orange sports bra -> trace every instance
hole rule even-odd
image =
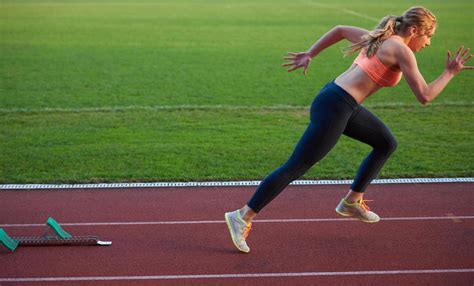
[[[364,72],[377,84],[381,86],[386,87],[394,86],[398,84],[402,76],[401,72],[394,71],[390,69],[386,66],[374,55],[372,57],[368,58],[365,53],[364,48],[359,54],[357,58],[354,60],[354,64],[359,65]]]

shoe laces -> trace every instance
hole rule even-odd
[[[247,223],[249,224],[246,224],[246,226],[244,230],[243,237],[244,235],[244,239],[246,239],[248,236],[251,229],[252,224],[251,223]]]
[[[361,207],[366,211],[370,211],[370,209],[366,203],[364,202],[375,201],[373,200],[368,200],[360,199],[359,202],[358,202]]]

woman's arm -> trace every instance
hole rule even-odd
[[[364,29],[356,27],[338,25],[326,33],[314,43],[308,51],[299,53],[289,52],[290,57],[284,57],[284,60],[291,60],[292,62],[281,65],[287,67],[293,66],[287,71],[290,72],[299,68],[304,67],[303,73],[306,75],[306,72],[312,58],[318,55],[322,51],[327,48],[342,40],[342,39],[346,39],[354,43],[359,42],[364,34],[368,33],[368,31]]]
[[[338,25],[332,29],[324,35],[310,48],[308,52],[311,57],[315,57],[323,50],[329,47],[343,39],[345,39],[353,43],[360,42],[362,36],[368,33],[368,31],[364,29],[356,27],[350,26],[346,26]]]
[[[445,69],[439,77],[431,83],[427,84],[420,72],[417,65],[416,59],[412,51],[407,47],[400,47],[398,52],[396,54],[397,60],[401,70],[409,86],[420,103],[424,105],[434,100],[442,91],[453,77],[463,69],[473,69],[474,67],[464,66],[465,63],[471,59],[472,55],[466,56],[469,50],[470,49],[465,49],[461,46],[457,51],[455,55],[451,59],[451,53],[448,51],[447,59]]]

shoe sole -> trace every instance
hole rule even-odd
[[[248,253],[251,251],[246,251],[240,248],[236,242],[235,243],[235,238],[233,234],[233,232],[231,226],[229,215],[228,213],[225,213],[225,218],[226,224],[228,228],[229,232],[231,236],[232,241],[235,247],[240,251],[244,253]]]
[[[350,217],[363,222],[372,224],[374,223],[378,223],[376,222],[380,221],[380,219],[376,221],[373,221],[365,220],[359,217],[357,217],[351,214],[341,212],[336,209],[335,208],[336,213],[340,215],[341,216],[346,217]]]

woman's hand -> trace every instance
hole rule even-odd
[[[474,69],[474,66],[464,66],[464,64],[468,62],[473,56],[472,54],[468,55],[467,55],[470,49],[468,48],[464,49],[464,46],[460,46],[457,51],[455,55],[451,58],[451,53],[448,49],[447,56],[447,57],[445,69],[449,72],[455,75],[464,69]]]
[[[306,75],[308,67],[311,62],[312,58],[310,56],[308,52],[302,52],[296,53],[292,52],[288,52],[289,56],[282,58],[285,60],[289,60],[292,62],[288,63],[282,64],[283,67],[292,67],[287,71],[289,72],[293,71],[299,68],[304,67],[303,74]]]

